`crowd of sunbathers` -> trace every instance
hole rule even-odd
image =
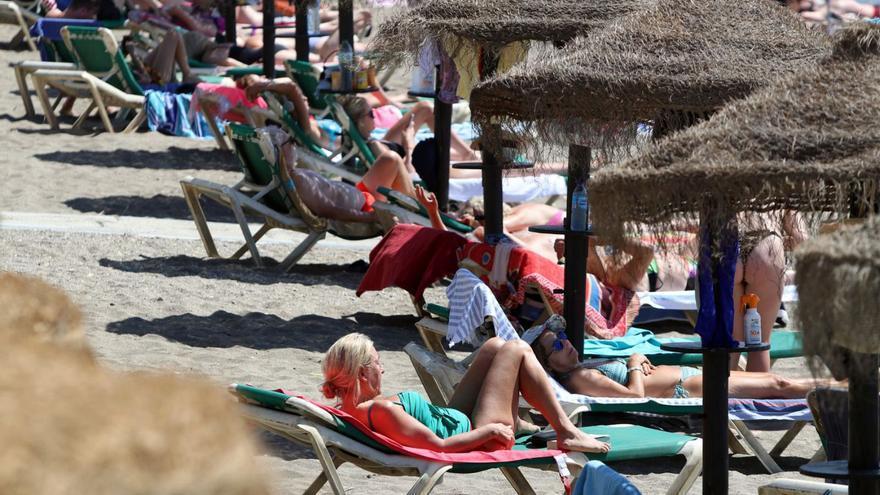
[[[495,337],[483,344],[446,408],[436,407],[411,394],[383,395],[381,359],[367,336],[352,333],[336,342],[325,355],[323,392],[327,398],[339,400],[342,409],[379,432],[405,445],[449,452],[512,447],[515,431],[530,428],[517,416],[517,399],[521,393],[556,430],[561,449],[592,452],[607,451],[610,445],[587,436],[573,426],[552,392],[547,373],[573,393],[607,397],[701,397],[703,386],[700,370],[691,367],[657,366],[642,354],[601,362],[582,362],[556,318],[523,333],[522,339],[505,342]],[[407,106],[385,94],[373,78],[374,93],[338,99],[354,131],[367,143],[375,159],[355,185],[327,178],[323,173],[296,166],[302,144],[276,126],[269,132],[286,157],[287,171],[306,206],[320,217],[349,222],[376,223],[375,201],[387,201],[388,188],[415,200],[425,208],[435,230],[446,230],[434,195],[437,160],[434,140],[416,141],[416,133],[423,128],[434,131],[434,112],[426,100]],[[159,44],[136,57],[137,47],[125,44],[143,82],[162,85],[176,81],[178,71],[184,83],[197,83],[189,59],[227,67],[254,64],[262,58],[261,15],[250,5],[236,7],[236,21],[251,26],[232,42],[224,40],[224,18],[218,14],[214,0],[132,0],[130,20],[169,28]],[[683,226],[661,253],[647,239],[634,239],[611,252],[600,239],[590,238],[586,268],[595,282],[598,313],[610,319],[612,291],[681,290],[694,288],[697,226]],[[760,214],[740,218],[742,250],[736,266],[734,300],[750,292],[759,295],[762,339],[768,343],[780,305],[785,277],[785,254],[805,237],[797,215],[787,215],[784,231],[776,232]],[[309,139],[332,150],[341,139],[320,125],[304,91],[293,79],[244,75],[232,86],[205,90],[222,94],[229,104],[222,113],[227,118],[249,120],[247,108],[267,105],[259,100],[264,93],[274,93]],[[524,203],[510,206],[502,219],[506,238],[526,250],[554,262],[562,260],[564,238],[528,232],[531,225],[562,225],[566,212],[548,204]],[[787,379],[771,373],[769,352],[750,353],[746,372],[731,371],[730,396],[752,398],[801,398],[821,381]],[[43,0],[49,16],[94,19],[122,16],[110,0],[74,0],[62,10],[53,0]],[[311,40],[310,61],[333,63],[340,44],[336,13],[325,8],[321,13],[321,30],[330,34]],[[453,132],[449,152],[451,162],[480,160],[478,149]],[[458,220],[475,228],[470,237],[477,243],[485,240],[480,206],[464,205]],[[849,0],[836,0],[838,14],[877,18],[879,8]],[[809,20],[820,21],[830,18],[826,7],[818,2],[787,2]],[[297,58],[291,38],[279,38],[274,49],[276,63]],[[743,311],[735,311],[733,338],[744,340]],[[450,168],[449,178],[480,178],[481,171]],[[372,18],[366,10],[357,14],[355,30],[366,29]],[[421,177],[428,188],[413,185]]]

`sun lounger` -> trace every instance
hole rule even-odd
[[[803,480],[799,479],[775,479],[771,483],[759,487],[758,491],[758,495],[844,495],[848,494],[848,486],[844,485]]]
[[[811,422],[812,416],[805,400],[766,400],[730,399],[728,408],[731,450],[735,453],[753,453],[771,474],[783,471],[772,458],[781,454],[807,423]],[[575,420],[579,414],[591,412],[614,413],[644,413],[652,415],[678,416],[683,415],[699,415],[703,412],[702,399],[628,398],[599,398],[569,393],[556,380],[548,376],[557,398],[568,415]],[[410,358],[425,389],[432,401],[447,403],[454,389],[466,371],[466,363],[454,361],[448,357],[431,351],[415,343],[410,343],[403,349]],[[749,425],[756,421],[766,423],[775,422],[774,426],[787,429],[786,433],[769,452],[763,446],[754,435]]]
[[[23,42],[27,44],[28,48],[33,51],[37,51],[38,49],[36,44],[29,32],[30,27],[41,18],[34,10],[39,6],[39,1],[29,2],[32,8],[15,1],[8,1],[4,0],[0,2],[0,23],[18,26],[18,30],[9,44],[12,46],[17,46]]]
[[[379,234],[378,226],[365,223],[344,223],[317,217],[302,203],[291,180],[286,180],[282,154],[271,142],[267,135],[249,126],[238,124],[227,124],[227,135],[232,139],[245,176],[243,180],[231,187],[189,177],[180,181],[183,192],[208,255],[213,258],[219,256],[199,200],[203,196],[209,198],[232,209],[241,228],[246,243],[230,257],[236,260],[249,251],[256,265],[262,267],[262,261],[256,244],[271,228],[283,228],[308,235],[281,263],[281,269],[288,270],[320,240],[329,232],[346,239],[359,239],[373,237]],[[246,219],[247,214],[258,216],[263,222],[262,227],[252,235]],[[267,156],[269,149],[274,156]]]
[[[446,357],[432,352],[417,344],[411,342],[404,347],[404,351],[409,357],[432,403],[447,405],[454,389],[466,371],[466,366],[462,363],[458,363]],[[678,452],[688,458],[686,465],[667,493],[686,493],[699,474],[702,461],[694,459],[689,453]],[[620,460],[613,457],[609,459],[602,459],[591,454],[589,459],[597,459],[606,462],[610,460]],[[528,404],[521,400],[521,407],[528,407]],[[612,456],[617,447],[612,442]],[[639,429],[648,430],[644,433],[656,431],[648,428]],[[612,425],[602,428],[614,428]],[[651,457],[647,455],[641,458]]]
[[[116,119],[122,120],[130,110],[136,113],[123,132],[134,132],[146,118],[143,90],[132,73],[111,31],[105,28],[66,26],[60,30],[66,46],[76,60],[79,70],[40,69],[32,74],[32,79],[46,117],[53,129],[58,129],[58,121],[53,109],[49,103],[47,89],[50,86],[69,96],[90,98],[92,102],[88,109],[74,122],[74,127],[79,127],[90,115],[93,110],[97,110],[104,125],[108,132],[115,132],[106,107],[113,106],[122,107]]]
[[[35,114],[33,104],[30,97],[30,91],[26,79],[34,72],[41,69],[62,70],[76,70],[78,66],[73,55],[67,48],[61,35],[61,27],[73,25],[99,27],[98,21],[60,18],[40,18],[35,22],[30,31],[35,35],[41,56],[41,61],[24,61],[13,64],[17,83],[27,116],[32,118]],[[53,106],[57,106],[58,100]]]
[[[229,390],[245,404],[244,414],[247,418],[265,428],[299,443],[311,446],[322,465],[323,472],[304,492],[313,494],[329,481],[335,494],[345,493],[336,470],[343,462],[350,462],[372,472],[385,475],[406,475],[419,477],[409,493],[429,493],[446,472],[472,473],[499,468],[518,493],[535,493],[518,467],[526,466],[554,470],[558,469],[554,456],[560,452],[527,448],[529,437],[519,437],[513,451],[448,454],[404,447],[371,430],[343,413],[300,397],[244,385],[232,385]],[[589,458],[608,462],[684,455],[688,463],[667,493],[686,493],[699,474],[702,464],[701,440],[689,436],[669,433],[636,426],[618,425],[583,428],[589,434],[607,436],[613,448],[608,454],[590,454]],[[562,457],[571,471],[578,472],[587,460],[583,454],[569,453]]]

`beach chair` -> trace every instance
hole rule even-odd
[[[74,124],[75,128],[83,124],[93,111],[97,111],[107,132],[115,132],[106,107],[113,106],[121,108],[116,117],[120,121],[124,120],[130,111],[134,111],[134,117],[124,129],[126,133],[135,131],[146,119],[145,102],[143,90],[131,71],[111,31],[105,28],[66,26],[60,30],[67,48],[74,56],[79,70],[40,69],[32,74],[32,79],[46,117],[53,129],[58,129],[58,119],[49,103],[47,90],[50,86],[69,96],[91,98],[91,103]]]
[[[800,432],[813,419],[806,400],[770,400],[730,399],[728,408],[729,420],[729,447],[733,453],[754,455],[769,473],[777,473],[783,471],[773,458],[781,454]],[[674,399],[656,398],[599,398],[570,393],[554,379],[548,375],[556,396],[563,408],[572,420],[577,420],[578,415],[591,412],[598,413],[632,413],[668,416],[701,415],[703,411],[701,398]],[[447,404],[455,387],[467,370],[467,363],[455,361],[448,357],[411,342],[404,348],[432,402]],[[788,430],[769,452],[753,434],[750,424],[757,421]]]
[[[758,495],[844,495],[848,494],[848,486],[844,485],[811,481],[799,479],[777,479],[765,485],[760,486],[758,490]]]
[[[13,64],[14,71],[21,98],[28,118],[35,115],[29,87],[27,83],[28,76],[40,69],[63,70],[76,70],[78,66],[73,55],[67,48],[61,36],[61,27],[72,25],[98,27],[98,21],[60,18],[39,18],[30,30],[35,35],[41,56],[41,61],[22,61]],[[53,105],[53,110],[62,99],[60,96]]]
[[[0,3],[0,23],[13,25],[18,27],[18,30],[9,44],[14,47],[19,45],[24,42],[31,51],[38,51],[37,45],[29,33],[30,27],[42,17],[36,13],[40,4],[39,0],[27,2],[22,2],[3,0]]]
[[[290,79],[296,82],[306,97],[308,101],[310,112],[317,118],[321,118],[327,115],[330,110],[326,96],[318,92],[320,73],[314,65],[307,61],[293,60],[289,60],[284,63],[285,71]]]
[[[418,449],[418,457],[409,449],[399,449],[391,442],[381,442],[382,437],[351,418],[336,414],[332,408],[322,407],[304,398],[244,385],[231,385],[229,390],[244,403],[244,415],[259,426],[294,441],[311,447],[322,466],[322,473],[306,488],[305,493],[316,493],[328,481],[335,494],[346,494],[336,470],[347,461],[371,472],[384,475],[418,476],[417,480],[408,493],[428,494],[447,472],[472,473],[499,468],[518,494],[527,494],[535,492],[519,468],[525,466],[557,470],[557,463],[551,455],[542,456],[527,447],[530,437],[519,437],[510,457],[524,451],[535,457],[507,461],[508,456],[493,459],[493,453],[474,452],[458,454],[444,454]],[[613,447],[608,454],[589,454],[589,458],[608,462],[682,455],[687,459],[686,466],[667,493],[684,494],[692,485],[702,469],[702,442],[691,436],[663,432],[635,425],[584,427],[586,433],[608,437]],[[578,472],[587,459],[583,454],[569,453],[562,458],[572,472]]]
[[[234,186],[225,186],[204,180],[187,177],[181,181],[182,190],[206,250],[209,257],[219,256],[199,199],[204,196],[232,209],[246,243],[229,258],[237,259],[248,251],[257,266],[263,265],[256,243],[272,228],[282,228],[306,234],[306,238],[281,262],[280,267],[287,271],[320,240],[329,232],[346,239],[361,239],[373,237],[380,233],[378,227],[372,224],[336,222],[317,217],[302,203],[291,180],[287,176],[282,154],[271,142],[267,134],[247,125],[230,123],[226,127],[226,133],[232,140],[245,177]],[[259,217],[263,224],[256,233],[252,234],[245,215],[253,215]]]
[[[449,358],[430,351],[414,342],[411,342],[404,347],[404,352],[408,355],[431,402],[440,405],[448,404],[454,390],[466,371],[466,365],[462,362],[456,362]],[[698,460],[690,458],[691,452],[678,452],[687,458],[686,464],[667,493],[686,493],[697,477],[701,468],[696,465]],[[531,407],[521,397],[520,404],[521,411],[527,410]],[[639,427],[649,432],[657,430]],[[582,411],[577,411],[569,415],[574,416]],[[594,455],[590,454],[589,458],[594,459]],[[612,445],[612,454],[616,447]]]

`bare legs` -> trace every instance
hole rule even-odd
[[[180,35],[174,30],[169,30],[166,34],[161,43],[145,57],[144,63],[150,73],[150,76],[155,83],[162,85],[166,84],[174,79],[174,74],[175,64],[180,67],[184,80],[188,80],[191,76],[184,44]]]
[[[826,379],[789,379],[770,373],[761,373],[732,371],[729,382],[729,395],[733,397],[754,398],[758,399],[767,398],[800,399],[805,398],[808,392],[817,387],[845,387],[847,383]]]
[[[734,305],[737,309],[734,314],[733,338],[737,340],[744,341],[743,312],[739,305],[742,294],[755,293],[760,299],[758,309],[761,319],[762,341],[768,344],[781,302],[784,274],[784,248],[782,239],[775,235],[770,235],[761,240],[754,248],[745,263],[738,262],[734,285]],[[769,351],[748,354],[746,371],[768,372],[770,368],[770,360]],[[731,369],[736,369],[740,354],[731,354]]]
[[[379,187],[387,187],[401,192],[415,198],[415,190],[409,174],[403,161],[398,155],[391,151],[385,151],[379,155],[373,165],[364,176],[362,180],[364,184],[378,199],[383,200],[387,198],[377,191]]]
[[[460,410],[470,417],[475,428],[492,423],[500,423],[515,427],[518,398],[521,393],[529,403],[541,412],[557,433],[558,446],[564,450],[591,452],[606,452],[610,447],[606,443],[598,441],[586,435],[573,425],[556,399],[545,373],[528,345],[519,340],[506,342],[494,337],[483,346],[450,400],[450,406]]]

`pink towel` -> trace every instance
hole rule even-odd
[[[216,113],[224,120],[240,122],[245,122],[243,116],[233,110],[237,107],[242,106],[246,108],[258,107],[264,109],[268,108],[266,102],[260,97],[253,101],[247,99],[245,91],[239,88],[210,83],[199,83],[194,91],[191,104],[194,112],[200,111],[199,97],[203,94],[210,94],[220,96],[220,107]]]

